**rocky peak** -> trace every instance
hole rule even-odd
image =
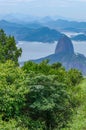
[[[66,37],[68,36],[63,35],[60,40],[59,40],[57,45],[56,47],[55,54],[50,55],[46,57],[38,59],[35,61],[38,63],[44,60],[48,59],[51,61],[49,62],[50,64],[58,62],[62,63],[62,64],[66,69],[67,70],[68,70],[72,68],[78,69],[80,71],[86,76],[86,57],[84,55],[80,54],[74,54],[74,50],[73,45],[70,39],[71,38]]]
[[[55,50],[55,54],[60,54],[60,53],[69,55],[73,55],[74,54],[74,50],[73,45],[70,39],[70,38],[65,35],[63,35],[58,42],[58,43]]]

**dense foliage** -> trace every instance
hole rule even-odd
[[[86,79],[85,79],[80,83],[79,88],[81,88],[81,90],[79,94],[78,92],[79,105],[80,106],[76,107],[76,111],[74,113],[72,117],[72,121],[69,121],[66,128],[60,130],[85,130],[86,128]]]
[[[14,129],[15,130],[17,128],[21,129],[25,129],[36,130],[34,129],[41,130],[51,130],[58,129],[66,127],[67,123],[70,119],[74,109],[75,109],[79,102],[76,95],[76,91],[80,91],[75,86],[79,83],[82,78],[82,76],[80,72],[76,70],[71,70],[67,72],[62,66],[60,63],[56,63],[52,65],[48,65],[48,61],[43,61],[42,63],[38,64],[31,62],[25,63],[25,64],[22,68],[16,67],[15,63],[11,61],[7,61],[5,64],[1,63],[0,66],[0,110],[1,120],[0,125],[1,123],[1,128],[5,128],[3,124],[5,124],[7,128],[13,127]],[[75,74],[73,77],[73,73],[75,73],[77,78],[75,78]],[[12,126],[11,126],[11,121],[13,126]],[[74,77],[74,81],[72,80]]]
[[[81,104],[81,101],[80,96],[82,96],[81,91],[81,87],[77,85],[80,83],[83,78],[82,74],[78,70],[72,69],[68,71],[65,70],[65,69],[60,63],[48,64],[48,60],[43,61],[39,64],[34,63],[30,61],[25,63],[23,67],[21,68],[17,66],[16,67],[17,59],[15,60],[13,53],[12,52],[11,58],[9,54],[7,59],[6,60],[6,55],[5,51],[10,52],[11,47],[8,47],[6,51],[6,46],[1,46],[3,49],[0,54],[1,56],[0,69],[0,129],[3,130],[54,130],[67,129],[71,126],[69,122],[72,120],[73,113],[75,112],[77,107]],[[4,33],[2,40],[7,36]],[[7,41],[4,41],[3,44],[6,44]],[[2,42],[0,42],[0,46],[1,45]],[[71,128],[75,128],[74,126]]]
[[[6,36],[6,35],[2,29],[0,31],[0,62],[4,62],[8,60],[12,60],[13,61],[17,64],[18,64],[18,59],[20,55],[21,57],[21,54],[22,50],[17,48],[15,40],[13,36]]]
[[[20,68],[16,67],[14,63],[10,61],[8,61],[4,64],[0,64],[0,112],[1,112],[3,116],[3,120],[8,120],[5,118],[14,117],[15,115],[19,115],[20,112],[21,114],[21,110],[22,108],[25,104],[25,95],[27,92],[28,91],[27,86],[25,82],[25,75],[24,73]]]
[[[61,83],[60,83],[54,79],[54,76],[48,76],[40,75],[38,76],[33,77],[35,78],[31,78],[28,84],[30,89],[30,91],[27,97],[28,100],[27,105],[28,110],[30,117],[34,120],[39,120],[41,122],[45,122],[45,128],[48,130],[53,129],[58,126],[59,129],[61,127],[64,126],[67,122],[68,121],[64,119],[67,118],[69,119],[69,116],[71,112],[70,107],[70,98],[68,93],[67,92],[67,86]]]

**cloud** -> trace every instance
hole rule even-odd
[[[0,4],[15,4],[23,2],[25,3],[26,2],[30,3],[29,2],[37,1],[35,0],[0,0]]]
[[[74,1],[81,2],[86,2],[86,0],[76,0]]]
[[[17,2],[29,2],[33,0],[31,0],[14,0]]]
[[[9,2],[7,3],[12,2],[14,3],[15,2],[31,2],[36,0],[0,0],[0,2]]]
[[[67,2],[86,2],[86,0],[65,0]],[[64,0],[60,0],[63,1],[64,1]]]
[[[58,0],[59,2],[70,3],[71,2],[72,3],[76,2],[77,3],[82,3],[80,2],[85,3],[86,1],[86,0]]]
[[[8,4],[6,5],[11,4],[25,3],[34,3],[32,2],[43,3],[43,4],[46,3],[44,4],[49,3],[54,3],[52,4],[56,3],[59,3],[61,6],[67,6],[68,4],[76,2],[74,3],[81,3],[82,1],[82,3],[86,2],[86,0],[0,0],[0,4]],[[67,5],[66,5],[66,4],[67,4]]]

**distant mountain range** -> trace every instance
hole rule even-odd
[[[10,14],[6,14],[4,15],[0,14],[0,19],[3,19],[10,22],[20,23],[18,24],[23,23],[21,24],[25,23],[23,24],[30,23],[36,23],[34,22],[40,23],[44,26],[48,26],[50,28],[57,29],[59,31],[58,29],[68,31],[72,31],[76,32],[74,31],[78,32],[85,31],[86,29],[86,22],[78,22],[73,20],[69,18],[66,18],[62,16],[56,15],[58,16],[43,16],[45,17],[38,16],[34,16],[26,14],[14,13],[15,14],[8,13]]]
[[[77,41],[86,41],[86,35],[84,34],[79,34],[77,35],[72,37],[71,39]]]
[[[7,14],[4,14],[6,15],[0,14],[0,20],[4,19],[5,20],[10,22],[14,22],[13,21],[17,23],[21,23],[34,22],[39,21],[37,22],[42,22],[43,23],[48,22],[52,20],[61,19],[69,19],[70,21],[70,18],[66,18],[62,16],[58,15],[54,16],[35,16],[27,14],[15,13],[11,13]]]
[[[8,22],[4,20],[0,21],[0,28],[4,29],[8,36],[9,35],[13,35],[17,41],[30,41],[45,42],[53,42],[58,40],[63,34],[62,34],[54,29],[51,29],[47,27],[43,27],[42,25],[38,23],[34,23],[20,24]]]
[[[22,22],[18,23],[10,22],[3,20],[0,21],[0,28],[4,29],[7,35],[13,35],[15,37],[16,41],[29,41],[46,42],[50,42],[50,43],[55,41],[59,40],[59,39],[63,34],[59,32],[73,32],[84,33],[82,34],[78,34],[74,36],[71,37],[72,40],[79,41],[86,41],[86,22],[79,22],[63,20],[53,20],[49,18],[51,17],[47,17],[38,21],[32,22],[28,22],[24,23]]]
[[[52,20],[50,21],[45,23],[45,25],[51,28],[56,29],[60,31],[64,31],[75,32],[86,32],[86,22],[83,22],[71,21],[60,19],[56,20]]]

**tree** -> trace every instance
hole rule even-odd
[[[68,74],[67,79],[68,84],[72,85],[70,86],[75,86],[79,84],[83,78],[83,76],[81,72],[79,70],[75,69],[71,69],[69,70],[67,76]]]
[[[36,121],[39,120],[41,122],[45,122],[45,124],[46,130],[53,130],[54,128],[58,128],[58,129],[66,125],[66,124],[69,119],[71,112],[72,108],[70,108],[70,97],[68,93],[67,92],[66,87],[67,89],[66,85],[65,85],[54,80],[53,76],[48,76],[41,75],[37,76],[33,77],[35,78],[30,78],[28,81],[28,87],[30,90],[30,91],[27,96],[27,104],[26,108],[28,111],[29,115],[32,119]]]
[[[54,63],[50,66],[53,68],[57,70],[58,69],[62,67],[63,67],[61,63],[57,62],[58,63]]]
[[[20,47],[20,49],[17,48],[15,40],[13,36],[6,36],[6,35],[2,29],[0,31],[0,62],[6,62],[7,60],[11,60],[15,62],[17,64],[18,64],[18,60],[19,56],[21,56],[22,51]]]
[[[21,69],[21,68],[15,66],[17,65],[13,64],[15,63],[11,61],[7,61],[5,64],[1,63],[0,66],[0,111],[2,115],[2,119],[5,120],[9,120],[9,118],[13,118],[14,116],[18,116],[21,112],[21,111],[23,108],[25,104],[25,93],[26,95],[28,91],[27,86],[25,80],[25,74]]]

